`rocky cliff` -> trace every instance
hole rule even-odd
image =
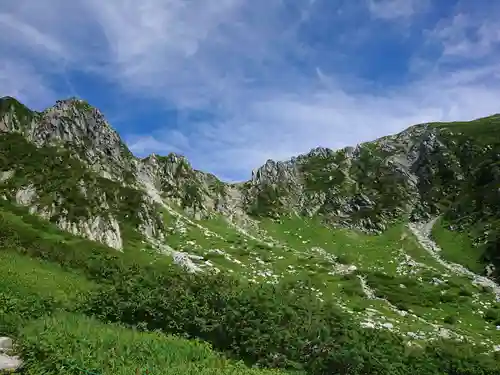
[[[270,161],[253,173],[252,180],[245,184],[246,205],[251,213],[274,216],[293,213],[300,215],[319,215],[327,224],[353,227],[369,232],[379,233],[396,221],[420,221],[441,215],[451,230],[467,231],[483,256],[483,262],[500,266],[499,230],[500,208],[500,115],[495,115],[469,122],[419,124],[397,134],[337,151],[319,148],[285,162]]]
[[[57,223],[59,227],[121,249],[125,242],[165,236],[161,210],[174,207],[195,218],[221,213],[232,221],[249,222],[251,217],[318,216],[328,225],[353,227],[371,233],[381,233],[392,223],[402,220],[418,221],[441,215],[452,229],[469,232],[484,255],[484,262],[500,265],[499,233],[500,213],[500,117],[496,115],[466,123],[440,123],[415,125],[398,134],[339,150],[318,148],[287,161],[269,161],[253,172],[250,180],[241,184],[225,184],[212,175],[194,170],[184,157],[174,154],[166,156],[152,155],[143,159],[134,157],[100,112],[83,101],[75,98],[59,101],[52,107],[40,112],[32,111],[14,99],[9,97],[0,99],[0,188],[3,197],[29,207],[31,211]]]

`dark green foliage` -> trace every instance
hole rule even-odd
[[[0,98],[0,116],[6,113],[14,113],[21,126],[29,124],[39,113],[32,111],[14,98],[7,96]]]
[[[433,374],[462,375],[496,375],[500,374],[499,361],[492,356],[485,354],[482,348],[463,343],[440,340],[428,346],[422,351],[419,350],[411,352],[407,359],[409,374]]]
[[[34,374],[42,374],[47,373],[64,375],[83,374],[88,371],[104,375],[134,375],[139,368],[142,375],[148,369],[150,374],[177,375],[279,375],[279,372],[250,369],[242,364],[230,361],[213,352],[208,344],[195,340],[186,340],[173,336],[167,336],[157,332],[144,333],[114,324],[106,324],[84,316],[64,313],[60,313],[52,317],[36,320],[21,329],[20,344],[24,362],[24,371]]]
[[[283,209],[283,205],[281,200],[282,196],[282,190],[278,187],[271,184],[266,184],[258,191],[257,195],[252,203],[249,208],[249,213],[254,216],[273,217],[277,217],[281,213]]]
[[[321,374],[334,371],[342,373],[365,374],[374,371],[385,374],[404,373],[404,365],[391,359],[403,355],[405,350],[402,342],[394,336],[374,331],[363,331],[355,326],[331,303],[319,303],[313,294],[297,290],[293,285],[271,286],[245,286],[220,276],[204,277],[176,274],[154,273],[150,270],[148,276],[144,275],[104,289],[101,295],[95,295],[87,311],[105,320],[124,322],[130,324],[139,324],[151,330],[158,329],[168,332],[185,334],[189,337],[198,337],[211,342],[214,347],[251,363],[257,363],[263,366],[306,369],[312,374]]]
[[[9,284],[0,283],[0,335],[7,335],[16,334],[18,330],[28,321],[49,314],[60,306],[53,299],[49,297],[42,297],[35,293],[31,293],[25,290],[16,290]]]
[[[486,311],[484,315],[484,319],[489,322],[491,322],[495,325],[500,325],[500,304],[497,304],[490,308]]]
[[[434,306],[439,303],[455,304],[459,302],[458,293],[454,290],[448,290],[443,295],[440,291],[444,290],[438,286],[433,285],[429,283],[422,283],[407,277],[395,277],[376,272],[367,274],[367,282],[369,286],[375,290],[377,297],[384,298],[388,300],[392,303],[406,310],[421,306],[427,307]]]
[[[449,315],[445,317],[443,321],[444,321],[444,323],[452,325],[456,323],[457,319],[456,316],[452,315]]]

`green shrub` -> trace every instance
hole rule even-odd
[[[61,313],[48,318],[34,321],[21,330],[20,349],[25,362],[25,371],[29,373],[56,373],[61,375],[83,373],[81,370],[93,371],[103,375],[135,375],[137,367],[143,374],[147,368],[151,374],[180,375],[223,375],[227,374],[240,375],[278,375],[278,372],[246,368],[242,363],[231,362],[214,353],[208,344],[195,340],[187,340],[173,336],[168,336],[155,332],[146,333],[112,324],[103,324],[91,318],[67,313]]]
[[[15,335],[22,326],[31,319],[35,319],[44,315],[49,314],[60,307],[53,298],[47,297],[42,297],[35,293],[31,293],[25,290],[16,290],[9,288],[5,283],[0,283],[0,335]]]
[[[484,315],[484,319],[489,322],[494,322],[492,323],[500,322],[500,311],[499,309],[491,308],[487,310]]]
[[[444,323],[452,325],[456,323],[457,321],[457,320],[456,316],[452,315],[449,315],[447,316],[443,319]]]
[[[424,306],[433,306],[441,301],[451,297],[442,297],[440,288],[426,283],[420,283],[413,279],[401,276],[390,276],[377,272],[367,273],[367,284],[373,289],[378,297],[387,299],[396,306],[400,306],[407,310],[413,307]],[[405,288],[401,288],[401,284],[405,285]],[[453,297],[449,300],[452,301]]]

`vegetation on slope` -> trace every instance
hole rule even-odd
[[[83,282],[85,299],[53,296],[48,293],[48,288],[20,288],[12,293],[9,288],[2,291],[4,297],[21,303],[19,309],[6,311],[9,318],[26,308],[28,297],[39,302],[29,304],[29,310],[22,321],[11,323],[12,332],[20,337],[21,351],[28,357],[28,371],[54,371],[68,360],[75,365],[122,373],[133,368],[137,357],[139,368],[145,364],[140,354],[147,355],[157,370],[170,366],[186,374],[206,365],[208,375],[215,368],[230,369],[233,365],[209,353],[206,346],[169,337],[163,334],[177,334],[192,339],[198,338],[208,342],[217,350],[236,359],[261,366],[305,371],[311,375],[332,373],[349,374],[406,374],[410,372],[423,374],[498,374],[500,363],[490,356],[483,354],[484,349],[466,344],[440,342],[430,343],[423,349],[407,348],[400,336],[384,331],[362,329],[336,307],[336,300],[329,298],[321,303],[315,295],[293,283],[253,286],[222,273],[218,275],[194,275],[185,273],[163,258],[142,253],[133,258],[131,254],[114,252],[101,245],[72,237],[31,216],[15,219],[3,210],[0,232],[0,247],[5,255],[15,251],[19,256],[32,258],[28,262],[56,263],[46,269],[53,273],[60,266],[61,284],[67,281],[66,272],[76,272],[75,277],[84,277],[92,282]],[[99,349],[116,346],[115,362],[107,366]],[[102,324],[109,321],[125,324],[130,328]],[[91,319],[75,315],[75,311],[95,317]],[[19,271],[25,285],[33,284]],[[154,331],[158,333],[138,333],[134,328],[143,331]],[[188,363],[193,355],[200,362]],[[51,286],[55,279],[45,278]],[[43,316],[52,311],[53,318]],[[92,283],[101,284],[96,290]],[[69,311],[60,315],[60,309]],[[174,363],[174,355],[180,360]],[[33,318],[41,319],[30,323]]]
[[[317,149],[296,158],[287,164],[271,163],[260,169],[258,183],[249,182],[245,186],[251,200],[249,205],[251,213],[261,217],[281,217],[293,212],[308,216],[316,214],[327,223],[357,228],[380,233],[400,220],[426,220],[433,216],[442,215],[446,228],[454,232],[462,232],[471,239],[471,246],[463,250],[470,254],[452,258],[466,261],[468,266],[478,267],[470,259],[476,259],[483,274],[485,265],[492,263],[497,269],[495,276],[500,276],[500,139],[500,116],[496,115],[468,122],[425,124],[414,126],[401,133],[341,150]],[[275,182],[277,170],[280,177],[280,182]],[[453,247],[443,243],[444,248]]]
[[[491,340],[474,347],[466,339],[461,343],[445,341],[419,342],[423,347],[409,347],[400,331],[362,329],[356,319],[374,305],[385,306],[387,314],[396,312],[387,308],[391,304],[427,323],[438,321],[463,333],[473,333],[478,343],[500,324],[500,306],[484,302],[491,295],[456,276],[444,274],[438,263],[427,260],[428,268],[411,263],[413,275],[402,273],[398,257],[408,255],[424,258],[405,237],[400,224],[391,225],[381,237],[369,237],[357,232],[331,231],[316,221],[282,216],[290,211],[289,203],[314,206],[319,202],[319,213],[333,222],[348,222],[382,231],[402,217],[405,205],[414,198],[406,176],[389,162],[393,150],[382,142],[368,143],[350,151],[312,154],[300,160],[304,196],[294,196],[288,183],[264,183],[249,208],[255,215],[275,217],[261,221],[261,226],[287,243],[266,245],[231,233],[213,236],[209,245],[220,247],[228,245],[233,257],[231,261],[221,249],[198,249],[204,258],[233,267],[239,261],[239,272],[254,259],[269,268],[256,279],[245,279],[245,273],[190,275],[159,256],[143,250],[136,228],[142,222],[143,193],[97,176],[67,150],[45,146],[37,149],[18,134],[0,136],[0,186],[9,199],[32,188],[38,193],[34,202],[43,208],[55,208],[54,222],[63,215],[71,220],[98,215],[114,214],[126,231],[128,245],[137,245],[119,254],[102,245],[71,236],[28,214],[25,210],[0,200],[0,271],[6,275],[0,290],[0,332],[17,336],[28,363],[26,371],[32,373],[61,371],[73,374],[74,368],[62,367],[71,356],[70,364],[102,371],[124,373],[141,366],[146,355],[158,372],[192,373],[197,372],[262,373],[223,359],[224,355],[251,365],[303,371],[311,375],[335,373],[348,374],[499,374],[499,359],[485,354],[483,344],[491,349]],[[438,143],[430,137],[427,141],[432,147],[440,142],[446,147],[432,149],[420,161],[418,192],[432,214],[445,213],[434,236],[450,245],[444,252],[472,268],[479,262],[500,262],[498,245],[499,181],[498,148],[493,137],[499,118],[494,117],[475,121],[479,129],[458,125],[432,125],[441,129]],[[168,179],[161,180],[165,194],[177,201],[182,208],[202,209],[205,187],[184,159],[174,163],[175,155],[158,158]],[[485,252],[481,258],[465,253],[470,247],[465,239],[461,247],[454,247],[446,228],[459,229]],[[37,115],[12,99],[1,99],[0,114],[10,107],[24,125]],[[359,269],[344,275],[331,272],[333,264],[358,264]],[[99,351],[115,346],[117,362],[108,366]],[[184,246],[186,238],[173,231],[167,241]],[[300,269],[300,273],[270,279],[268,269],[284,273]],[[208,190],[223,195],[224,185],[208,181]],[[201,241],[206,240],[197,229],[197,220],[187,232]],[[367,299],[362,280],[377,298]],[[42,335],[48,339],[37,346],[35,337]],[[486,308],[480,317],[474,316],[478,306]],[[92,109],[86,103],[80,103],[82,112]],[[204,221],[205,225],[220,226],[214,221]],[[190,341],[166,335],[175,334],[194,341]],[[341,311],[347,304],[352,310]]]
[[[189,340],[156,332],[143,332],[114,324],[105,324],[94,319],[77,314],[59,313],[55,315],[31,322],[21,330],[20,339],[22,347],[22,354],[30,373],[54,373],[65,375],[81,373],[85,370],[104,375],[126,375],[135,374],[138,368],[142,374],[148,369],[150,374],[175,375],[277,375],[281,372],[250,369],[243,364],[227,360],[212,351],[208,344],[197,340]]]
[[[33,120],[39,115],[37,112],[32,111],[13,97],[2,97],[0,100],[0,117],[7,113],[14,113],[16,116],[20,124],[24,125],[28,124]]]
[[[500,129],[500,116],[496,115],[469,122],[441,123],[431,125],[442,130],[441,140],[458,158],[463,169],[458,192],[448,210],[444,214],[444,220],[448,229],[461,232],[466,236],[471,237],[473,246],[466,246],[462,251],[466,253],[474,252],[478,255],[466,254],[460,257],[479,259],[483,264],[491,262],[497,269],[494,276],[499,277],[500,263],[500,140],[498,136]],[[475,267],[470,261],[466,261],[465,265]],[[443,247],[447,248],[447,243],[443,240]]]
[[[300,169],[304,175],[306,192],[317,193],[322,192],[326,193],[325,201],[318,213],[325,215],[333,221],[346,220],[345,218],[332,217],[332,213],[341,211],[346,202],[352,206],[352,212],[347,220],[381,230],[385,229],[387,223],[393,222],[402,212],[402,207],[409,199],[407,182],[405,176],[393,169],[385,160],[391,154],[382,149],[378,144],[366,143],[359,146],[356,150],[356,158],[352,158],[345,149],[326,154],[316,154],[304,158],[300,164]]]

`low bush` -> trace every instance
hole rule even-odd
[[[20,331],[20,351],[25,361],[24,372],[32,374],[54,374],[65,375],[86,373],[82,370],[104,375],[135,375],[138,368],[142,375],[147,368],[152,375],[280,375],[278,371],[250,369],[241,363],[229,361],[212,351],[210,345],[196,340],[188,340],[155,332],[146,333],[113,324],[103,324],[94,319],[79,315],[66,313],[60,313],[53,316],[34,321]]]
[[[44,315],[49,314],[61,306],[52,298],[48,297],[42,297],[36,293],[31,293],[25,290],[17,290],[10,288],[10,286],[2,282],[0,285],[0,335],[16,335],[19,329],[27,322],[32,319],[35,319]]]
[[[425,307],[434,306],[439,303],[445,303],[453,305],[457,304],[459,300],[458,292],[451,288],[444,293],[442,287],[425,282],[418,282],[417,280],[402,276],[391,276],[376,272],[367,274],[367,283],[374,290],[377,297],[386,299],[395,305],[406,310],[421,306]]]

